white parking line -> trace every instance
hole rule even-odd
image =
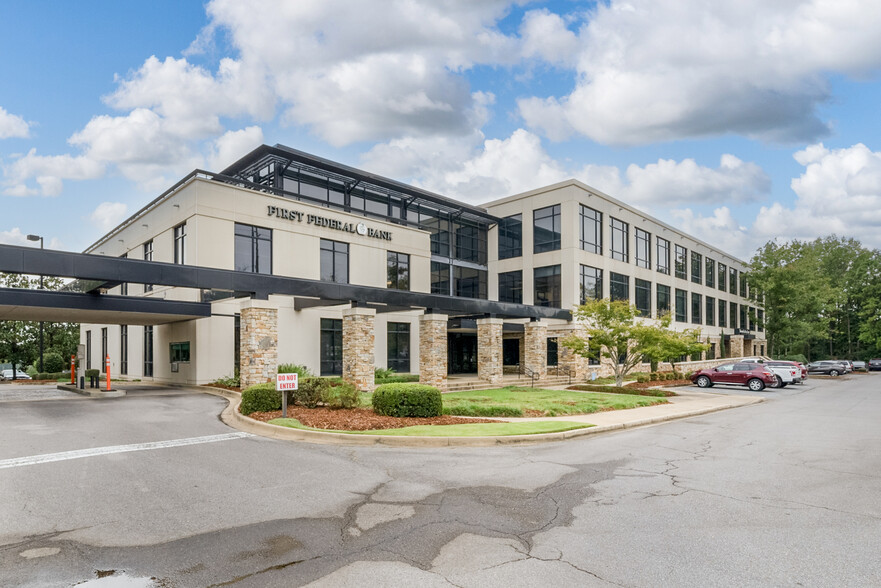
[[[238,432],[231,433],[173,440],[101,447],[40,455],[0,460],[0,469],[33,465],[102,455],[176,447],[222,441],[255,436],[249,433]]]

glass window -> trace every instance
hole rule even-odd
[[[538,253],[555,250],[561,249],[561,235],[560,231],[561,225],[560,215],[561,208],[559,204],[534,211],[534,253]]]
[[[657,240],[657,272],[668,275],[670,274],[670,243],[668,240],[658,237]]]
[[[740,323],[739,321],[740,328],[746,330],[748,327],[748,307],[742,304],[739,306],[740,310]]]
[[[450,264],[432,261],[430,264],[431,278],[431,293],[436,294],[451,295]]]
[[[454,293],[456,296],[463,297],[487,299],[487,271],[457,266],[455,265],[453,274],[454,280]]]
[[[174,252],[174,264],[185,264],[186,236],[186,224],[184,223],[173,228]]]
[[[534,300],[533,304],[537,306],[561,307],[561,266],[557,265],[534,268]]]
[[[394,370],[399,373],[410,373],[410,323],[389,322],[387,325],[387,367]]]
[[[741,273],[740,277],[739,294],[742,298],[747,298],[748,286],[748,281],[745,276]]]
[[[581,233],[580,240],[581,248],[589,253],[602,254],[602,213],[583,205],[580,205],[581,217]]]
[[[499,301],[503,302],[522,303],[522,271],[518,270],[516,271],[506,272],[498,274],[499,286]]]
[[[338,375],[342,375],[343,346],[342,319],[330,319],[322,318],[320,321],[320,376]]]
[[[180,342],[178,343],[170,343],[170,351],[169,356],[171,362],[190,362],[190,342]]]
[[[153,261],[153,241],[151,240],[144,243],[143,248],[143,259],[146,261]],[[152,284],[144,284],[144,292],[150,292],[154,289]]]
[[[445,218],[441,218],[442,213],[424,207],[420,207],[419,222],[419,227],[424,230],[430,232],[430,245],[432,254],[446,257],[450,257],[450,222]]]
[[[675,265],[675,277],[682,279],[687,279],[687,249],[679,245],[675,245],[675,257],[674,261]]]
[[[108,353],[108,328],[104,326],[101,330],[101,354],[100,358],[101,364],[101,371],[105,373],[106,367],[106,360]]]
[[[695,251],[691,251],[691,281],[698,284],[702,284],[703,266],[703,256]]]
[[[755,325],[756,309],[750,306],[749,311],[749,328],[750,332],[755,330]]]
[[[237,223],[234,230],[235,238],[234,246],[235,266],[236,271],[266,274],[272,274],[272,229]]]
[[[409,255],[400,253],[388,251],[387,254],[387,288],[402,290],[409,290]]]
[[[629,225],[613,217],[610,217],[611,237],[611,258],[621,261],[629,262]]]
[[[635,228],[635,262],[638,267],[642,267],[647,269],[651,269],[651,250],[650,252],[651,235],[647,232],[639,228]]]
[[[727,318],[726,301],[719,298],[718,303],[718,321],[720,327],[727,327]]]
[[[715,325],[716,298],[708,296],[706,297],[705,312],[705,324],[711,326]]]
[[[685,290],[677,289],[675,291],[675,320],[678,322],[687,322],[687,293]]]
[[[321,280],[326,281],[345,284],[349,283],[349,244],[325,239],[320,239],[320,262]]]
[[[729,268],[729,292],[733,295],[738,292],[737,281],[738,283],[737,275],[738,273],[736,269],[732,267],[733,268]]]
[[[144,327],[144,350],[143,375],[146,377],[153,377],[153,356],[154,358],[153,350],[153,326],[149,325]]]
[[[547,339],[547,366],[557,366],[559,361],[558,354],[558,340],[555,336]]]
[[[692,306],[691,311],[692,318],[691,322],[694,324],[701,324],[702,320],[702,308],[703,304],[702,295],[697,293],[691,293]]]
[[[92,369],[92,361],[91,330],[85,332],[86,338],[86,369]]]
[[[758,331],[763,332],[764,330],[764,313],[763,309],[758,309],[757,312],[757,321]]]
[[[498,259],[504,259],[522,256],[522,215],[519,214],[501,219],[498,225]]]
[[[738,317],[737,308],[737,304],[733,302],[729,302],[729,327],[734,329],[738,328],[738,323],[737,319]]]
[[[705,280],[706,286],[711,288],[715,287],[715,276],[716,272],[715,265],[715,261],[707,256],[705,263],[706,263],[705,274]]]
[[[660,317],[671,312],[671,296],[670,287],[665,285],[657,284],[656,287],[656,304],[657,316]]]
[[[486,229],[476,225],[457,222],[453,223],[455,235],[456,248],[454,258],[461,260],[482,264],[486,264]]]
[[[583,304],[590,299],[603,299],[603,270],[589,266],[581,265],[580,303]]]
[[[718,289],[722,291],[726,291],[727,275],[727,266],[719,261],[718,266]]]
[[[635,306],[640,312],[641,316],[647,317],[651,317],[651,282],[635,278]]]
[[[629,277],[625,275],[612,272],[610,272],[610,299],[613,301],[620,300],[629,301]]]
[[[120,325],[120,375],[127,375],[128,371],[128,325]]]

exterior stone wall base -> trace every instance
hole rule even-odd
[[[273,381],[277,374],[278,351],[278,310],[265,301],[251,300],[244,303],[240,312],[241,336],[240,363],[240,381],[242,389],[255,384]]]
[[[502,341],[503,319],[487,318],[477,320],[478,352],[478,378],[485,380],[491,384],[501,383],[503,376],[503,345]]]
[[[374,327],[376,310],[364,308],[352,308],[343,311],[343,379],[362,392],[373,392],[375,385],[375,357],[374,353],[375,341]]]
[[[425,314],[420,317],[419,347],[420,351],[419,363],[420,369],[420,383],[435,387],[444,392],[447,388],[447,356],[448,352],[447,329],[448,316],[440,314]]]

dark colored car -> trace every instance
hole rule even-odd
[[[868,363],[868,370],[871,371],[877,371],[881,370],[881,359],[871,359]]]
[[[846,367],[842,362],[831,360],[825,360],[823,361],[813,362],[809,363],[807,367],[808,373],[819,374],[823,374],[833,376],[837,376],[846,373]]]
[[[726,364],[715,367],[697,371],[691,377],[691,381],[702,388],[707,388],[716,384],[737,385],[746,386],[753,391],[761,391],[767,386],[773,386],[777,384],[776,375],[768,368],[762,364],[756,363],[738,363],[734,364]]]

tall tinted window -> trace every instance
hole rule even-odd
[[[675,289],[675,320],[678,322],[687,322],[687,292],[680,289]]]
[[[91,330],[85,332],[86,338],[86,369],[92,369],[92,359],[91,334]]]
[[[602,254],[602,213],[586,206],[580,205],[581,217],[581,226],[580,243],[582,249],[591,253]]]
[[[729,291],[732,295],[737,294],[738,289],[737,285],[738,281],[737,270],[734,268],[729,268]]]
[[[748,290],[748,281],[744,275],[741,272],[739,289],[739,293],[741,297],[746,298]]]
[[[245,272],[272,274],[272,229],[237,223],[235,227],[234,247],[235,253],[235,270]]]
[[[342,375],[343,347],[342,319],[328,319],[322,318],[320,321],[320,376],[335,375]]]
[[[741,329],[748,329],[749,325],[748,324],[748,307],[745,305],[740,305],[740,320],[739,324]]]
[[[534,269],[534,305],[561,308],[561,268],[558,264],[553,266],[540,267]]]
[[[486,264],[486,231],[474,224],[459,222],[453,223],[456,237],[456,248],[454,258],[462,260],[482,264]]]
[[[555,205],[534,211],[534,253],[539,253],[549,251],[561,249],[561,232],[560,205]]]
[[[732,328],[738,328],[738,323],[737,319],[738,317],[737,308],[737,304],[733,302],[729,302],[729,326]]]
[[[635,231],[635,262],[638,267],[642,267],[647,269],[651,269],[651,235],[642,229],[636,228]]]
[[[399,373],[410,373],[410,323],[389,322],[387,325],[387,367]]]
[[[432,261],[430,264],[431,278],[431,293],[436,294],[451,295],[450,264]]]
[[[671,294],[669,286],[658,284],[656,287],[656,304],[657,314],[659,318],[664,315],[670,313],[671,309]]]
[[[143,248],[143,259],[147,261],[153,261],[153,241],[151,240],[144,243]],[[149,292],[153,290],[153,284],[144,284],[144,292]]]
[[[143,375],[146,377],[153,377],[153,360],[154,356],[153,339],[153,326],[144,326],[144,339],[143,350],[144,348]]]
[[[727,266],[719,261],[718,266],[718,289],[722,291],[726,291],[727,275]]]
[[[705,324],[712,326],[715,324],[715,320],[716,300],[714,297],[706,296],[705,313]]]
[[[657,240],[657,272],[668,275],[670,274],[670,243],[668,240],[658,237]]]
[[[674,261],[675,267],[675,277],[683,279],[687,279],[687,249],[679,245],[675,245],[675,257]]]
[[[349,244],[325,239],[321,239],[320,244],[320,262],[321,280],[326,281],[345,284],[349,282]]]
[[[764,330],[764,310],[762,309],[758,309],[757,312],[757,323],[758,331],[763,332]]]
[[[617,219],[610,217],[611,239],[611,258],[621,261],[629,262],[629,225]]]
[[[453,270],[454,284],[454,295],[463,297],[487,299],[487,272],[483,270],[454,266]]]
[[[609,273],[610,291],[610,299],[614,301],[618,300],[629,301],[629,277],[625,275],[612,272]]]
[[[522,303],[522,271],[518,270],[516,271],[506,272],[498,274],[499,285],[499,301],[503,302]]]
[[[642,316],[651,317],[652,312],[651,305],[651,282],[636,278],[635,281],[635,305]]]
[[[120,325],[120,375],[127,375],[128,371],[128,325]]]
[[[406,254],[388,251],[387,254],[387,287],[392,289],[409,290],[409,262],[410,256]]]
[[[501,219],[498,225],[498,259],[504,259],[522,256],[522,216],[518,214]]]
[[[108,354],[108,327],[101,328],[101,371],[105,373],[106,367],[106,358]]]
[[[186,242],[186,223],[177,226],[173,228],[174,251],[174,263],[179,264],[185,264]]]
[[[697,293],[692,293],[691,296],[692,301],[691,318],[691,322],[695,324],[701,324],[702,320],[701,318],[702,308],[703,304],[702,295]]]
[[[603,298],[603,270],[589,266],[581,265],[581,274],[580,297],[581,305],[590,299],[599,299]]]
[[[718,303],[718,322],[720,327],[727,327],[727,318],[726,301],[719,298]]]
[[[695,251],[691,251],[691,281],[698,284],[702,283],[703,265],[703,256]]]

